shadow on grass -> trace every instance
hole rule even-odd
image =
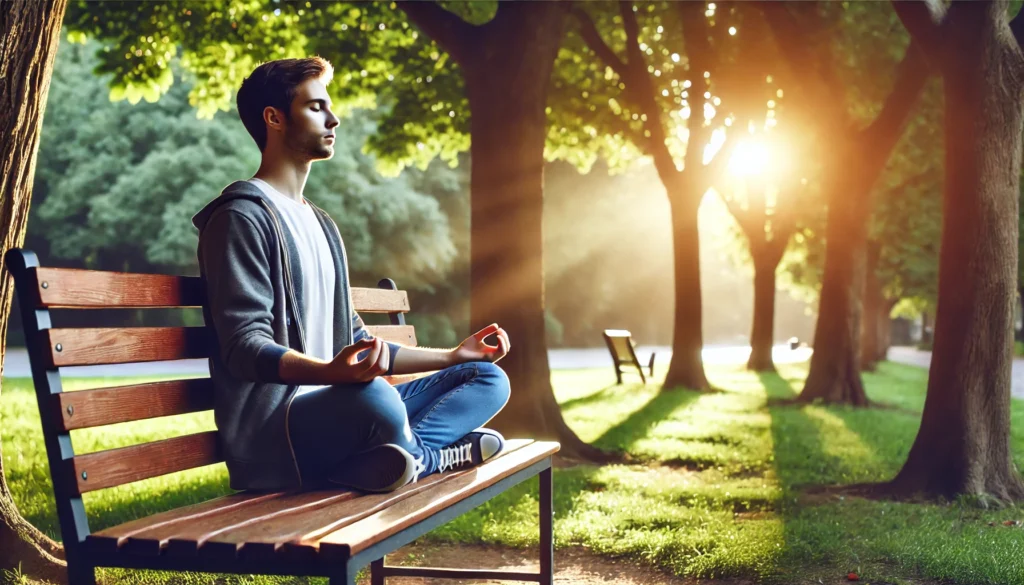
[[[584,407],[600,403],[612,397],[623,385],[615,385],[607,386],[587,395],[576,398],[566,400],[560,403],[560,406],[563,411],[575,408]]]
[[[628,453],[637,442],[647,436],[654,425],[666,419],[677,409],[694,401],[703,393],[686,390],[672,390],[670,391],[660,391],[643,406],[632,413],[623,420],[606,431],[593,442],[596,447],[621,453]]]

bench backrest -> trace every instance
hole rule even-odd
[[[108,272],[40,267],[35,253],[15,248],[6,253],[5,264],[14,276],[61,525],[64,541],[84,539],[89,533],[80,494],[223,461],[215,430],[76,456],[71,445],[70,430],[209,410],[213,408],[213,391],[209,377],[66,392],[61,391],[61,366],[103,365],[211,357],[213,334],[207,327],[52,328],[49,309],[84,310],[111,309],[197,308],[204,303],[204,288],[199,277]],[[393,281],[384,278],[376,288],[352,288],[353,306],[361,313],[381,313],[389,315],[391,325],[367,326],[373,336],[407,345],[416,345],[415,328],[405,324],[404,315],[410,310],[407,292],[397,290]]]
[[[626,330],[621,330],[607,329],[603,331],[603,336],[615,360],[620,363],[631,364],[636,360],[634,347],[630,332]]]

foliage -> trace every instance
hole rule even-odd
[[[77,38],[92,37],[104,43],[97,72],[111,74],[112,98],[156,100],[170,89],[175,77],[169,65],[176,54],[180,56],[180,77],[193,80],[189,100],[204,118],[229,109],[236,89],[258,63],[273,59],[319,55],[333,63],[336,75],[328,88],[340,113],[348,114],[357,108],[381,108],[376,132],[368,138],[381,169],[393,175],[411,163],[424,170],[436,156],[455,164],[458,153],[468,149],[468,114],[460,76],[452,61],[433,42],[414,31],[394,3],[257,0],[218,0],[201,3],[178,1],[153,3],[121,2],[91,2],[80,0],[69,5],[65,25]],[[470,19],[483,19],[494,6],[490,2],[454,5]]]

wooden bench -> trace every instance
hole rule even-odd
[[[201,308],[205,289],[198,277],[121,273],[40,267],[35,253],[13,248],[4,259],[15,279],[71,585],[95,585],[95,567],[328,577],[330,584],[354,584],[358,570],[370,564],[372,585],[382,585],[388,576],[508,579],[552,584],[552,456],[558,449],[558,443],[509,439],[505,453],[476,468],[431,476],[392,493],[366,495],[347,490],[296,491],[276,493],[237,493],[90,533],[82,494],[223,461],[216,430],[76,456],[69,432],[73,430],[213,409],[213,392],[209,378],[168,381],[62,393],[61,367],[210,357],[213,333],[204,327],[52,328],[50,309],[147,308]],[[384,556],[532,476],[539,476],[540,572],[523,572],[392,567],[384,565]],[[359,312],[389,314],[391,325],[371,326],[371,333],[385,339],[415,346],[415,330],[403,321],[409,306],[407,294],[385,279],[378,289],[353,288],[354,305]]]
[[[622,371],[621,366],[635,366],[640,375],[642,382],[646,385],[646,379],[642,367],[636,354],[635,345],[628,330],[605,329],[602,334],[611,355],[617,378],[617,384],[622,384]],[[655,359],[655,353],[651,353],[648,366],[650,375],[653,379],[653,370]]]

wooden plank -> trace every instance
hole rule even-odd
[[[301,513],[311,514],[325,520],[322,511],[324,507],[336,502],[358,499],[360,494],[350,490],[339,489],[301,492],[278,498],[267,502],[221,514],[203,521],[174,526],[173,530],[161,529],[146,531],[130,538],[130,543],[144,539],[158,541],[167,548],[167,554],[177,556],[195,556],[200,548],[211,538],[234,529],[243,529],[254,524],[273,521]],[[231,556],[234,556],[234,547],[231,547]]]
[[[74,480],[80,494],[142,480],[175,472],[217,463],[223,461],[216,430],[147,443],[77,456],[70,460],[69,471],[74,474]]]
[[[434,490],[437,485],[472,470],[440,474],[433,474],[416,483],[410,484],[394,492],[379,494],[366,494],[354,499],[339,500],[321,508],[311,509],[297,509],[245,522],[234,527],[221,529],[217,533],[204,535],[205,546],[201,543],[200,554],[208,557],[233,558],[238,554],[246,558],[260,558],[279,550],[284,543],[314,540],[426,490]],[[532,441],[510,441],[501,457],[512,451],[523,447]],[[294,558],[303,554],[293,547],[286,554]]]
[[[56,412],[57,425],[61,430],[66,431],[132,421],[210,410],[214,405],[214,390],[210,378],[179,380],[60,393],[53,396]]]
[[[207,357],[214,338],[213,332],[205,327],[139,327],[126,328],[49,329],[42,332],[46,345],[42,353],[50,358],[51,366],[76,366],[203,358]]]
[[[370,288],[352,287],[351,292],[354,309],[358,312],[373,313],[406,313],[410,311],[407,291]]]
[[[408,325],[367,325],[366,328],[370,334],[383,340],[408,346],[417,346],[414,326]]]
[[[199,277],[180,276],[159,274],[141,274],[58,268],[39,268],[31,269],[35,272],[36,292],[40,306],[55,308],[119,308],[202,307],[205,297],[205,287]]]
[[[287,492],[275,492],[271,493],[237,493],[141,518],[95,532],[89,535],[86,540],[89,551],[112,553],[126,546],[130,537],[161,529],[171,531],[174,527],[203,520],[233,510],[244,508],[250,508],[259,503],[282,497]],[[159,555],[160,543],[157,539],[155,548],[147,550],[145,546],[131,548],[130,553]]]
[[[330,561],[347,558],[447,507],[494,484],[503,478],[556,453],[560,445],[554,442],[534,442],[442,483],[436,489],[426,490],[365,518],[341,528],[319,540],[306,540],[298,544],[317,548],[322,559]]]

